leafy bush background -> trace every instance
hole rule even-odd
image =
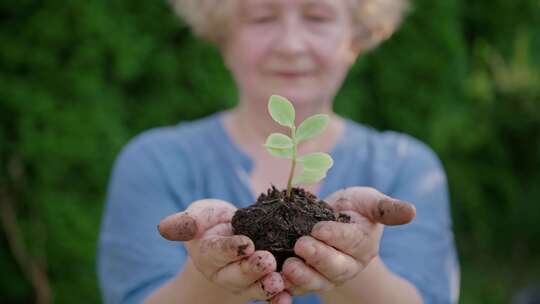
[[[109,170],[116,154],[127,140],[144,129],[194,119],[234,105],[236,94],[232,81],[215,48],[194,39],[163,1],[118,0],[114,1],[39,1],[0,2],[0,195],[14,204],[20,234],[14,236],[25,245],[29,255],[46,269],[56,303],[99,302],[95,265],[96,242]],[[449,176],[456,235],[463,270],[461,303],[507,303],[516,289],[540,278],[540,101],[540,2],[533,0],[448,0],[442,1],[416,0],[413,12],[398,34],[376,51],[362,57],[352,71],[336,101],[335,108],[338,113],[382,129],[393,129],[411,134],[425,141],[440,154]],[[14,253],[9,248],[5,225],[0,236],[0,303],[25,303],[34,301],[33,288],[16,262]]]

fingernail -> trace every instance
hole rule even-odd
[[[377,207],[377,213],[376,218],[382,223],[388,225],[398,225],[405,224],[411,221],[415,217],[416,211],[415,207],[411,204],[407,202],[391,198],[389,198],[380,201]]]
[[[172,241],[188,241],[194,238],[197,232],[197,224],[195,220],[191,216],[186,213],[182,213],[169,216],[164,219],[158,224],[158,228],[161,235],[165,238]]]

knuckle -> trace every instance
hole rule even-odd
[[[219,247],[220,251],[229,255],[233,252],[234,252],[237,246],[237,241],[233,238],[228,238],[224,239],[221,239],[223,240],[219,243]]]
[[[321,246],[313,246],[314,249],[313,249],[312,253],[307,259],[308,264],[312,265],[316,268],[318,268],[325,265],[326,260],[328,256],[328,252],[320,247]]]
[[[292,281],[296,284],[299,285],[304,285],[308,283],[310,281],[305,271],[299,267],[295,269],[291,272]]]
[[[309,282],[309,278],[307,278],[307,276],[305,272],[302,268],[304,267],[298,263],[299,264],[295,263],[293,265],[289,264],[283,271],[285,276],[295,285],[303,285]]]
[[[251,249],[250,242],[246,237],[238,235],[237,235],[230,237],[229,243],[226,247],[226,251],[229,255],[237,257],[243,256],[249,253],[250,253]]]
[[[210,243],[210,249],[216,253],[222,254],[226,256],[229,256],[228,252],[232,252],[232,240],[229,238],[216,237],[218,238],[214,238]]]
[[[351,242],[347,243],[346,243],[344,247],[347,252],[350,252],[354,254],[358,251],[358,248],[360,248],[361,241],[356,239],[351,240]]]
[[[214,251],[217,250],[221,250],[223,246],[223,238],[219,237],[212,237],[212,238],[205,240],[204,244],[203,245],[205,249]]]
[[[200,210],[199,211],[199,218],[203,221],[207,223],[211,222],[215,212],[215,208],[211,207],[207,207]]]
[[[200,246],[200,250],[202,254],[206,254],[210,252],[215,248],[217,240],[217,238],[209,238],[211,239],[206,239],[201,242]]]
[[[350,250],[350,251],[355,252],[361,251],[367,237],[365,232],[361,230],[357,230],[355,237],[351,238],[348,246]]]
[[[306,292],[326,292],[331,290],[336,287],[334,283],[320,277],[317,277],[302,285],[301,289]]]
[[[358,267],[356,263],[355,265],[346,267],[342,267],[342,269],[332,281],[335,285],[342,285],[346,282],[353,278],[357,273],[358,271]]]
[[[230,245],[228,249],[233,250],[235,250],[240,246],[247,244],[247,243],[242,236],[238,235],[235,235],[230,237]]]

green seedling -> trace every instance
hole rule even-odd
[[[292,163],[287,186],[287,198],[291,197],[292,186],[302,183],[306,184],[318,182],[325,177],[327,172],[333,166],[333,161],[330,155],[322,152],[315,152],[298,157],[297,152],[297,147],[300,142],[314,137],[323,132],[327,125],[329,120],[328,115],[322,114],[316,114],[307,118],[296,129],[295,122],[295,110],[291,102],[282,96],[272,95],[269,100],[268,105],[268,110],[272,118],[281,125],[290,128],[291,132],[291,136],[280,133],[273,133],[269,135],[264,146],[270,154],[277,157],[291,159]],[[295,168],[298,163],[303,168],[297,177],[294,177]]]

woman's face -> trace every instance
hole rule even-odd
[[[266,103],[269,95],[278,94],[287,97],[296,105],[312,103],[315,107],[332,100],[340,86],[349,68],[356,59],[359,49],[353,42],[353,30],[350,14],[346,0],[239,0],[240,4],[237,17],[231,33],[222,49],[226,64],[231,71],[239,87],[241,100]]]

